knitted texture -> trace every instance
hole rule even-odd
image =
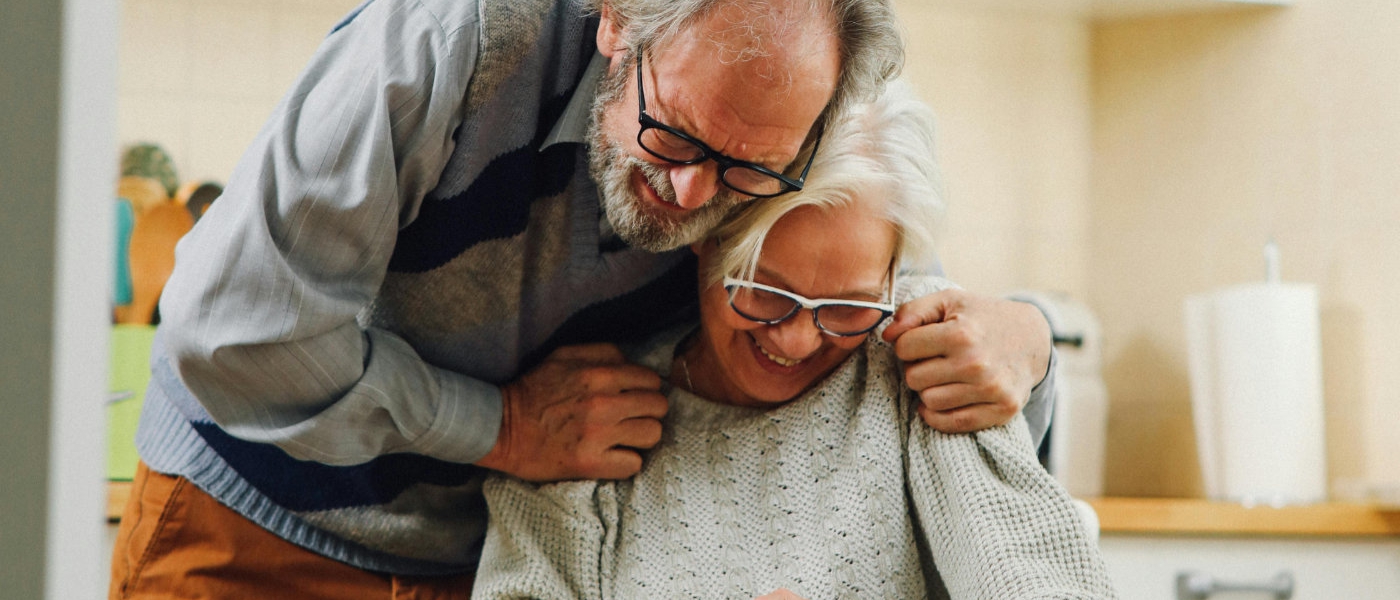
[[[490,477],[484,487],[491,517],[474,598],[751,598],[785,587],[805,598],[1113,598],[1103,564],[1067,495],[1037,463],[1023,418],[976,434],[951,436],[926,428],[913,409],[917,399],[903,389],[893,349],[874,336],[822,383],[791,403],[769,410],[725,406],[673,388],[663,439],[634,480],[614,482],[572,482],[538,485],[502,476]],[[648,358],[653,367],[669,366],[673,344],[667,343]]]

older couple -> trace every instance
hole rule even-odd
[[[824,153],[823,125],[881,88],[903,61],[899,35],[887,1],[871,0],[368,0],[333,30],[236,167],[224,194],[178,249],[176,270],[167,284],[137,445],[143,460],[114,554],[111,597],[392,597],[412,594],[464,597],[479,563],[488,521],[482,485],[491,472],[533,481],[628,478],[642,470],[644,451],[658,445],[670,405],[655,371],[631,362],[612,344],[640,341],[693,318],[698,262],[687,246],[702,240],[734,207],[800,190],[806,163]],[[889,328],[922,419],[943,431],[970,431],[1008,422],[1023,409],[1033,431],[1043,432],[1053,388],[1048,324],[1028,305],[948,289],[909,300]],[[807,372],[804,355],[776,344],[761,347],[774,373]],[[802,284],[731,274],[740,300]],[[695,367],[714,370],[713,357],[695,356]],[[695,386],[719,383],[713,372]]]

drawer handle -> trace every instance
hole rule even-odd
[[[1205,600],[1211,595],[1221,592],[1258,592],[1271,593],[1276,600],[1290,600],[1294,590],[1294,577],[1290,571],[1284,569],[1268,581],[1254,583],[1221,581],[1207,574],[1196,571],[1182,571],[1177,573],[1176,586],[1178,600]]]

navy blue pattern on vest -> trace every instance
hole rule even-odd
[[[561,194],[574,176],[578,144],[556,144],[541,152],[537,150],[566,107],[573,91],[546,101],[541,108],[534,138],[528,145],[501,155],[486,166],[481,174],[462,192],[449,198],[422,203],[418,218],[402,230],[388,266],[390,272],[421,273],[442,266],[475,244],[515,236],[525,231],[532,202],[536,199]]]

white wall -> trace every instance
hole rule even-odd
[[[0,9],[0,141],[0,189],[4,189],[0,237],[5,243],[6,259],[0,262],[0,305],[6,310],[0,326],[0,393],[5,398],[0,437],[0,582],[5,598],[85,599],[102,597],[104,496],[102,479],[106,349],[112,241],[110,187],[115,174],[114,154],[116,3],[112,0],[7,0]]]

